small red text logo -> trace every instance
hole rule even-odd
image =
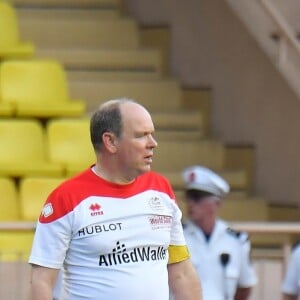
[[[103,211],[101,209],[101,205],[100,205],[97,203],[93,204],[91,204],[89,208],[91,212],[91,214],[90,212],[91,216],[103,215]]]

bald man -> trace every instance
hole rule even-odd
[[[124,299],[139,300],[169,300],[169,285],[177,300],[202,300],[200,283],[190,261],[181,223],[181,213],[175,201],[174,193],[168,181],[163,176],[151,171],[154,150],[157,146],[157,141],[153,138],[154,126],[150,114],[144,107],[130,99],[119,99],[106,102],[93,114],[90,124],[91,141],[95,151],[95,164],[76,176],[67,180],[49,194],[38,222],[29,262],[32,266],[32,300],[52,300],[52,293],[59,270],[63,272],[63,280],[59,300],[97,300],[101,299],[114,300]]]

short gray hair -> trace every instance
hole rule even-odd
[[[102,137],[105,132],[109,132],[113,133],[116,137],[120,137],[122,133],[123,126],[122,125],[122,117],[120,109],[121,105],[128,102],[135,103],[137,102],[133,100],[128,98],[122,98],[118,99],[115,99],[104,102],[94,113],[91,118],[90,123],[90,136],[93,147],[96,152],[101,151],[103,144]]]

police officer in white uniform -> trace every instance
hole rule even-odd
[[[300,295],[300,244],[298,243],[293,249],[287,268],[284,278],[282,286],[283,300],[297,300]]]
[[[258,281],[249,257],[250,253],[250,243],[246,233],[237,232],[229,228],[227,224],[222,220],[218,218],[218,213],[221,201],[230,190],[228,183],[221,177],[211,170],[200,166],[193,166],[183,170],[183,178],[186,185],[186,189],[185,193],[186,199],[188,220],[184,223],[184,231],[192,262],[194,265],[202,282],[203,300],[244,300],[249,299],[251,289]]]

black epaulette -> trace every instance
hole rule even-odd
[[[238,231],[233,229],[229,227],[228,226],[227,231],[228,233],[235,237],[243,243],[247,242],[249,239],[249,237],[247,233],[242,231]]]
[[[298,246],[300,245],[300,240],[296,241],[296,242],[292,244],[292,250],[293,250]]]

